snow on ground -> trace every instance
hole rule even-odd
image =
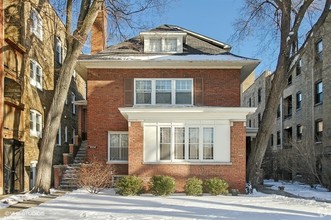
[[[16,204],[20,202],[24,202],[25,201],[34,199],[39,197],[40,195],[41,194],[37,194],[25,193],[26,194],[22,194],[12,195],[1,200],[0,201],[0,208],[5,208],[11,205]]]
[[[270,186],[271,189],[275,190],[279,190],[278,186],[285,186],[284,191],[292,194],[295,195],[306,198],[310,198],[323,201],[331,201],[331,192],[328,192],[328,190],[318,185],[317,186],[316,188],[311,188],[309,185],[297,182],[281,181],[275,182],[275,181],[271,179],[272,180],[264,180],[264,185],[266,186]]]
[[[206,195],[198,197],[186,196],[183,194],[177,194],[167,197],[159,197],[148,194],[131,197],[116,196],[113,190],[105,190],[98,194],[90,194],[82,190],[77,190],[57,198],[44,203],[37,207],[24,210],[7,217],[4,219],[13,219],[17,220],[24,219],[43,220],[48,219],[52,220],[91,219],[130,220],[179,219],[235,219],[256,220],[260,219],[275,220],[283,219],[290,220],[296,219],[300,220],[313,219],[331,219],[331,203],[317,202],[313,200],[289,198],[284,196],[268,195],[256,192],[251,195],[227,196],[214,196]]]

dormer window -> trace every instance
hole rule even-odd
[[[183,52],[183,48],[184,38],[186,35],[186,33],[178,32],[173,32],[169,33],[165,32],[142,32],[141,35],[143,37],[144,47],[144,52],[147,53],[181,53]]]

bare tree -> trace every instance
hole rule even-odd
[[[132,16],[146,11],[150,9],[158,9],[166,4],[169,0],[83,0],[79,1],[71,0],[61,0],[56,2],[56,8],[59,9],[62,7],[62,12],[65,12],[59,15],[65,20],[67,53],[61,69],[59,71],[59,77],[56,85],[53,99],[44,126],[43,136],[41,141],[37,172],[35,191],[49,193],[51,184],[51,177],[53,153],[56,139],[57,132],[59,127],[64,105],[67,95],[72,75],[78,58],[90,33],[92,26],[101,8],[107,11],[113,28],[112,33],[118,32],[120,36],[124,36],[123,28],[125,24],[131,28],[137,28],[138,26]],[[76,28],[72,28],[75,24]]]
[[[246,0],[243,9],[243,18],[239,19],[237,23],[237,31],[236,36],[239,38],[262,30],[267,36],[271,36],[278,41],[278,55],[277,62],[271,89],[267,101],[262,120],[256,138],[256,143],[252,148],[250,156],[248,160],[247,171],[249,181],[255,186],[260,182],[261,170],[261,165],[267,148],[273,122],[282,93],[285,87],[289,75],[294,69],[305,50],[306,45],[325,20],[330,10],[331,0],[291,0]],[[312,23],[310,31],[306,34],[304,28],[304,23],[308,21]],[[311,20],[315,17],[316,22]]]

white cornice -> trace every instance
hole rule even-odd
[[[189,120],[220,120],[241,121],[245,122],[247,114],[255,112],[256,108],[240,107],[191,107],[193,106],[185,107],[178,107],[174,106],[166,107],[158,107],[152,106],[150,107],[133,107],[119,108],[119,110],[124,117],[129,121],[147,121],[164,120],[168,120],[172,121],[174,120],[178,121]]]

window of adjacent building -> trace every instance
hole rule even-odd
[[[302,93],[301,92],[297,92],[296,95],[296,109],[298,110],[302,108]]]
[[[61,145],[62,140],[61,139],[61,124],[58,130],[58,132],[56,138],[56,145]]]
[[[318,104],[323,102],[323,86],[322,81],[318,81],[315,85],[315,104]]]
[[[108,135],[108,161],[127,161],[128,159],[128,133],[126,132],[109,132]]]
[[[41,90],[43,89],[42,85],[43,77],[42,69],[38,62],[35,62],[37,61],[31,59],[30,62],[30,84],[35,87],[36,87]]]
[[[301,74],[302,68],[302,59],[300,58],[296,67],[296,74],[297,76]]]
[[[292,146],[292,127],[290,127],[285,129],[284,130],[284,147],[287,148],[291,148]]]
[[[321,119],[319,119],[315,121],[315,141],[317,142],[321,142],[323,137],[323,120]]]
[[[258,103],[260,103],[262,99],[262,88],[259,88],[258,91]]]
[[[250,97],[248,101],[248,106],[251,107],[252,107],[252,101]]]
[[[62,43],[59,37],[56,37],[55,54],[55,59],[57,63],[62,64],[63,59],[62,56]]]
[[[277,131],[277,145],[280,145],[281,144],[281,140],[280,131]]]
[[[274,135],[272,133],[270,136],[270,146],[273,146],[274,144]]]
[[[301,124],[298,124],[296,128],[297,128],[297,133],[296,131],[297,135],[297,141],[301,141],[302,139],[303,128]]]
[[[192,105],[193,103],[193,79],[135,79],[135,104],[178,104],[187,105],[185,104]]]
[[[284,117],[287,118],[292,116],[292,97],[291,95],[289,96],[287,98],[286,97],[284,101],[285,109],[285,113]]]
[[[323,59],[323,42],[324,41],[320,40],[316,43],[315,47],[316,53],[316,62],[321,62]]]
[[[291,85],[292,83],[292,73],[288,78],[288,85]]]
[[[249,122],[249,127],[252,127],[252,121],[251,120],[247,121]]]
[[[38,111],[34,110],[30,110],[30,135],[33,136],[37,137],[41,137],[42,133],[42,116]]]
[[[261,122],[261,117],[262,119],[261,114],[262,113],[258,113],[258,126],[260,126]]]
[[[214,160],[214,128],[210,127],[160,127],[159,134],[159,159],[162,160]]]
[[[280,105],[278,105],[277,112],[277,118],[280,118],[281,114]]]
[[[71,101],[72,105],[72,113],[75,114],[76,112],[76,107],[75,102],[76,98],[75,93],[72,93],[71,95],[71,99],[72,103]]]
[[[43,36],[43,24],[42,19],[38,12],[34,9],[32,9],[31,12],[31,32],[36,35],[35,36],[41,40],[42,40]]]
[[[65,126],[64,133],[64,140],[67,144],[68,140],[68,128],[69,127]]]

